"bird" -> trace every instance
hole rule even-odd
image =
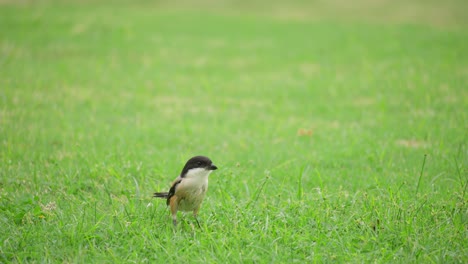
[[[207,191],[208,185],[208,177],[213,171],[218,169],[218,167],[214,165],[210,158],[203,156],[194,156],[187,161],[180,174],[173,182],[168,192],[155,192],[152,197],[166,199],[166,203],[170,208],[173,225],[177,227],[177,211],[192,211],[198,226],[200,229],[200,224],[197,217],[199,210]]]

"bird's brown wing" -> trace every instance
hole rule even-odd
[[[175,194],[177,185],[181,182],[182,178],[178,177],[173,183],[169,191],[167,196],[167,200],[166,204],[168,205],[170,204],[170,200],[174,195]]]

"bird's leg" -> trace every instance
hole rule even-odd
[[[201,228],[200,224],[196,216],[195,215],[195,219],[199,228]]]
[[[178,202],[177,195],[176,197],[175,195],[171,197],[170,202],[170,207],[173,223],[174,227],[177,226],[177,216]]]
[[[197,208],[193,211],[193,215],[196,221],[199,228],[201,228],[200,224],[197,217],[198,215],[199,208]]]

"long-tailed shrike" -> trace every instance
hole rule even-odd
[[[167,205],[170,206],[174,227],[177,225],[177,210],[186,211],[192,211],[199,228],[200,226],[197,217],[201,204],[205,196],[208,186],[208,177],[212,171],[217,169],[217,168],[208,157],[202,156],[195,156],[188,160],[181,173],[172,184],[169,192],[158,192],[154,193],[153,197],[162,198],[167,199]]]

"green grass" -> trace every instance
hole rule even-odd
[[[0,4],[0,262],[58,262],[91,263],[131,262],[284,263],[297,262],[468,263],[468,151],[467,147],[468,79],[468,22],[459,14],[467,5],[461,1],[448,1],[440,13],[423,12],[425,7],[435,12],[438,2],[411,1],[415,16],[401,16],[401,12],[385,12],[392,2],[347,16],[339,1],[327,5],[298,2],[284,7],[278,2],[264,9],[260,1],[239,6],[221,2],[209,9],[210,2],[199,5],[123,1],[110,7],[94,1],[55,4],[45,1],[34,4]],[[210,175],[210,187],[199,217],[202,227],[198,229],[191,215],[179,215],[180,225],[174,230],[164,201],[151,199],[152,191],[166,191],[189,157],[200,154],[209,156],[220,169]],[[392,10],[406,10],[402,1],[395,1]]]

